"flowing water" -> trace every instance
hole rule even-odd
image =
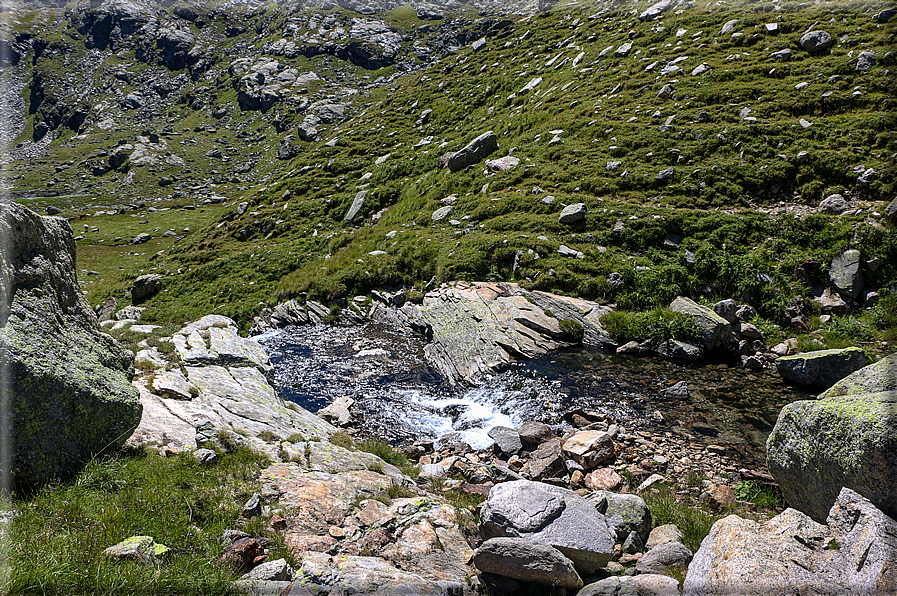
[[[765,441],[783,404],[810,396],[784,383],[774,370],[755,371],[724,365],[684,365],[654,358],[620,356],[596,350],[572,349],[517,364],[478,387],[453,387],[425,363],[422,340],[373,324],[352,327],[303,326],[269,332],[258,338],[268,351],[274,366],[274,384],[280,395],[314,412],[328,404],[335,398],[346,394],[357,401],[353,409],[362,432],[396,443],[435,438],[447,432],[460,431],[471,446],[482,449],[492,443],[486,432],[495,425],[518,427],[524,420],[538,420],[554,425],[563,423],[563,414],[577,407],[610,415],[626,427],[675,432],[697,443],[727,445],[741,454],[746,463],[763,461]],[[688,398],[666,397],[660,390],[684,380],[691,391]]]

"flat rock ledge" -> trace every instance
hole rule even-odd
[[[133,381],[140,394],[143,413],[140,424],[127,443],[133,446],[150,445],[174,452],[198,449],[197,427],[214,428],[206,434],[222,431],[234,433],[252,442],[254,447],[266,452],[277,451],[258,436],[274,436],[284,440],[298,434],[304,439],[325,439],[339,430],[327,422],[294,404],[287,404],[277,396],[263,372],[271,369],[267,355],[257,341],[239,336],[233,320],[212,314],[192,323],[169,338],[161,338],[175,344],[169,360],[161,359],[158,351],[149,358],[142,358],[144,352],[138,353],[138,360],[152,363],[152,383],[145,377]]]

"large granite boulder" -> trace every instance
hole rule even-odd
[[[820,522],[825,518],[829,503],[833,501],[843,487],[848,487],[868,498],[877,506],[892,513],[897,512],[897,422],[897,391],[835,395],[818,400],[793,402],[784,407],[767,442],[767,461],[770,472],[779,483],[787,503]]]
[[[498,137],[493,131],[487,131],[474,139],[459,151],[451,154],[447,161],[447,166],[453,173],[461,170],[484,159],[498,149]]]
[[[613,576],[587,585],[576,594],[578,596],[679,596],[679,581],[667,576],[654,574],[643,574],[635,576]]]
[[[819,399],[858,394],[897,391],[897,353],[885,357],[873,364],[864,367],[839,381],[818,396]]]
[[[690,316],[702,332],[702,346],[707,351],[733,352],[737,347],[738,343],[733,330],[731,324],[712,309],[698,304],[689,298],[678,297],[670,304],[670,310]]]
[[[715,523],[689,566],[683,587],[683,596],[790,596],[794,594],[813,594],[837,596],[845,594],[893,594],[897,588],[897,567],[894,556],[897,551],[897,523],[877,509],[867,500],[849,489],[841,490],[827,517],[827,526],[818,523],[793,508],[762,524],[731,515]]]
[[[590,574],[607,564],[612,555],[615,541],[615,536],[603,516],[591,502],[566,489],[546,484],[524,480],[498,484],[492,488],[480,514],[480,534],[485,539],[500,537],[515,537],[538,543],[550,545],[572,560],[577,571]]]
[[[643,544],[649,537],[652,525],[652,516],[644,500],[636,495],[617,493],[605,490],[598,490],[588,494],[585,498],[594,503],[597,509],[604,515],[611,530],[615,532],[618,541],[622,543],[633,531],[637,534]]]
[[[7,240],[0,253],[0,302],[4,307],[0,314],[0,369],[6,376],[10,389],[9,416],[3,423],[12,434],[12,458],[8,469],[17,485],[31,485],[57,478],[70,478],[96,454],[112,452],[123,444],[140,421],[141,407],[136,390],[129,382],[133,355],[101,331],[95,314],[82,295],[76,275],[74,234],[65,219],[40,216],[26,208],[8,201],[0,201],[0,237]]]
[[[833,349],[805,352],[779,358],[775,361],[778,372],[785,379],[800,385],[818,388],[827,388],[865,366],[865,352],[860,348],[854,347],[839,349]]]

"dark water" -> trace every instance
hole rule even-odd
[[[424,360],[422,341],[373,324],[355,327],[304,326],[276,331],[260,337],[275,366],[274,381],[280,396],[315,412],[341,394],[355,398],[362,431],[397,443],[432,438],[450,431],[461,431],[472,446],[482,448],[491,443],[486,431],[495,425],[518,426],[527,418],[560,425],[564,413],[577,407],[609,414],[629,429],[649,429],[655,432],[671,431],[701,444],[728,444],[748,458],[763,458],[765,441],[782,406],[797,399],[806,399],[810,396],[782,382],[778,374],[771,370],[756,371],[724,365],[682,365],[660,359],[630,357],[583,349],[560,352],[515,365],[478,388],[452,388]],[[691,390],[688,398],[667,398],[659,390],[684,380]]]

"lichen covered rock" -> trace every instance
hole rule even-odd
[[[130,383],[129,371],[134,356],[99,328],[96,316],[82,295],[76,276],[74,235],[67,222],[59,218],[42,217],[15,203],[3,201],[0,205],[0,237],[8,239],[0,254],[0,289],[9,305],[0,318],[0,370],[8,371],[12,394],[10,407],[13,445],[12,476],[18,485],[33,485],[57,478],[71,478],[95,454],[113,451],[124,443],[140,421],[141,408],[136,389]]]
[[[767,442],[767,461],[770,472],[779,483],[787,503],[818,521],[824,521],[830,505],[843,487],[848,487],[871,500],[877,506],[892,513],[897,511],[897,436],[897,391],[880,392],[828,397],[824,399],[792,402],[784,407]]]
[[[855,347],[804,352],[776,359],[776,366],[779,373],[785,379],[801,385],[820,388],[827,388],[865,366],[865,356],[862,349]]]

